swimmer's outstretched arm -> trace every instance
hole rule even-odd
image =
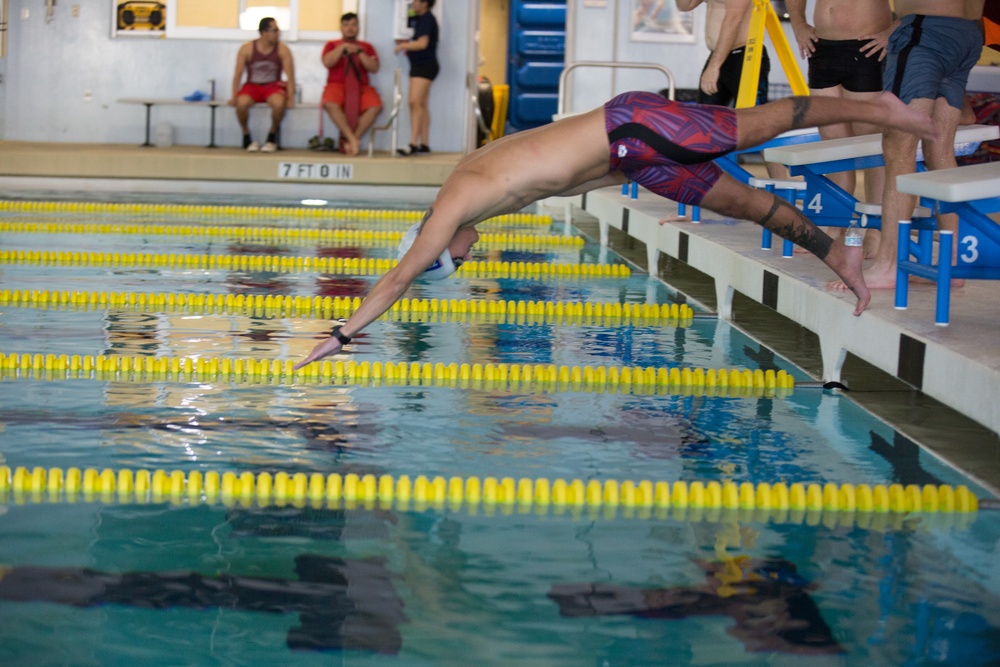
[[[341,328],[341,333],[351,338],[388,310],[407,290],[415,279],[438,258],[449,244],[458,226],[457,221],[449,230],[449,225],[440,214],[432,219],[433,207],[425,216],[423,228],[410,249],[395,267],[378,280],[360,306]],[[314,347],[304,360],[294,366],[295,370],[337,352],[343,347],[337,338],[331,336]]]

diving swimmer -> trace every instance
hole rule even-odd
[[[464,260],[479,237],[474,225],[492,217],[518,211],[541,198],[573,195],[631,180],[659,195],[687,205],[700,206],[728,217],[751,220],[816,254],[857,296],[855,315],[859,315],[869,304],[870,294],[862,276],[860,262],[849,261],[842,248],[791,205],[773,194],[750,188],[727,175],[711,161],[734,150],[757,146],[781,133],[794,129],[846,122],[866,122],[895,128],[928,139],[938,134],[929,115],[909,108],[889,92],[865,101],[795,97],[743,109],[677,103],[651,92],[630,92],[619,95],[595,110],[502,138],[462,157],[419,224],[404,240],[400,262],[376,283],[357,311],[296,365],[296,369],[336,352],[401,298],[413,281],[430,271],[428,277],[441,278]]]

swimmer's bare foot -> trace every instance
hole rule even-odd
[[[666,216],[659,221],[660,225],[666,224],[672,222],[686,222],[690,221],[690,217],[686,215],[673,214]]]
[[[884,92],[876,98],[877,103],[885,108],[885,124],[920,137],[921,139],[933,141],[940,138],[940,132],[930,116],[910,107],[890,92]]]

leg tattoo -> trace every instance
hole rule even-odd
[[[774,201],[771,207],[765,216],[757,222],[763,227],[768,228],[767,224],[778,210],[781,202],[784,201],[775,196],[773,196]]]
[[[792,129],[799,129],[805,126],[804,122],[804,118],[811,105],[811,98],[804,96],[792,97],[793,106]]]
[[[775,195],[770,209],[757,223],[783,238],[791,241],[815,255],[821,260],[826,258],[833,243],[832,239],[812,223],[797,209],[779,197]],[[783,219],[775,219],[779,211],[787,213],[778,217]]]

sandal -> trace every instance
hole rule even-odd
[[[420,151],[419,147],[410,143],[408,146],[409,147],[397,149],[397,153],[402,156],[411,156]]]

